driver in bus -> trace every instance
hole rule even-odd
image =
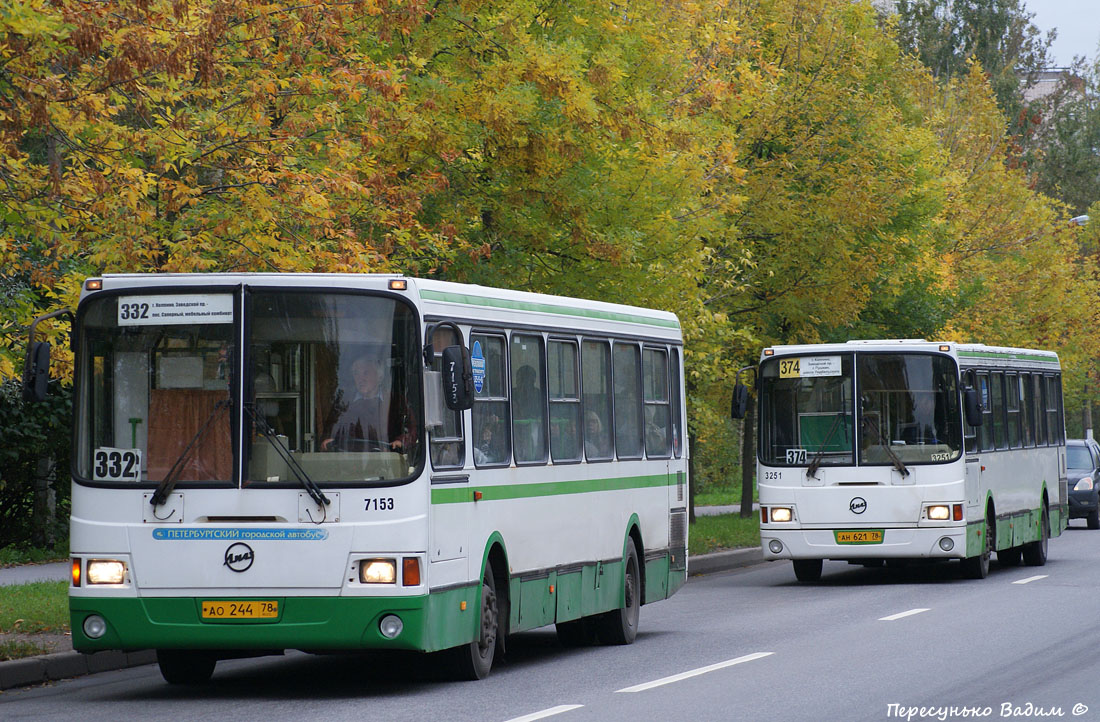
[[[332,435],[322,441],[321,448],[325,450],[336,449],[358,451],[388,449],[408,454],[416,441],[416,425],[410,409],[402,398],[388,394],[382,388],[382,363],[377,359],[362,355],[352,363],[352,374],[356,391],[353,400],[340,416],[333,428]]]

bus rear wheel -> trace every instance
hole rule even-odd
[[[595,623],[596,631],[600,641],[606,644],[624,645],[633,643],[637,633],[641,599],[641,581],[637,551],[632,540],[627,546],[624,573],[624,602],[621,608],[603,614],[596,618]]]
[[[792,560],[796,578],[802,582],[812,582],[819,581],[821,577],[823,566],[823,560],[819,559],[796,559]]]
[[[1023,560],[1029,566],[1041,566],[1045,565],[1047,558],[1047,551],[1048,541],[1050,534],[1049,511],[1044,502],[1040,523],[1040,536],[1039,540],[1024,545],[1023,550]]]
[[[217,660],[215,656],[208,652],[193,650],[181,650],[159,649],[156,652],[157,662],[163,678],[170,684],[187,685],[202,684],[209,681],[215,668]]]

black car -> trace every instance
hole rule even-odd
[[[1100,490],[1100,445],[1094,439],[1069,439],[1066,443],[1067,473],[1069,493],[1069,519],[1086,518],[1088,529],[1100,529],[1100,500],[1097,495]]]

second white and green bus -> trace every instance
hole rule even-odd
[[[813,581],[821,577],[824,559],[876,566],[920,560],[959,560],[966,577],[985,578],[994,552],[1001,566],[1045,564],[1049,537],[1059,535],[1067,523],[1065,438],[1060,365],[1055,352],[912,340],[890,340],[772,347],[763,351],[758,369],[758,479],[763,554],[768,559],[791,559],[798,580]]]
[[[235,274],[107,275],[86,281],[76,314],[70,609],[74,648],[82,652],[153,648],[168,682],[204,682],[221,658],[284,650],[448,650],[457,676],[479,679],[488,673],[508,634],[554,623],[566,644],[632,642],[642,604],[666,598],[685,582],[687,571],[687,454],[681,329],[672,313],[615,304],[385,275]],[[39,345],[29,356],[29,378],[40,377],[48,360]]]

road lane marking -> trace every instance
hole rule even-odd
[[[931,610],[927,608],[917,608],[880,618],[878,621],[894,621],[906,617],[929,611]]]
[[[1038,575],[1011,582],[1014,584],[1020,584],[1020,585],[1043,579],[1048,577],[1050,575]]]
[[[577,704],[571,705],[560,705],[537,712],[508,720],[505,722],[532,722],[569,711],[583,707],[583,705]]]
[[[685,672],[645,683],[617,690],[616,693],[626,693],[639,692],[679,681],[735,665],[763,658],[775,654],[771,652],[758,652]]]

